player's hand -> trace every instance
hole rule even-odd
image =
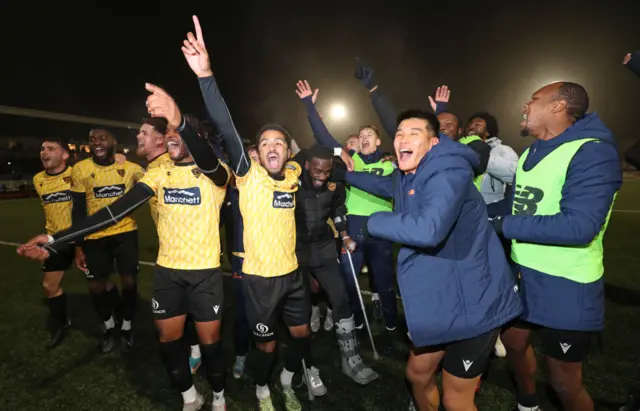
[[[199,77],[209,77],[213,75],[211,68],[210,59],[205,44],[201,27],[198,18],[194,14],[193,21],[196,34],[195,35],[191,32],[187,33],[186,39],[183,41],[182,52],[188,64],[194,73]]]
[[[21,256],[32,259],[41,261],[45,261],[50,255],[49,251],[43,247],[39,246],[35,246],[30,248],[29,248],[22,251]]]
[[[397,161],[397,159],[395,155],[391,154],[382,158],[382,162],[389,162],[396,163]]]
[[[366,63],[358,57],[356,58],[357,62],[356,70],[354,76],[362,83],[365,88],[371,92],[377,87],[374,80],[374,70]]]
[[[124,164],[127,160],[126,156],[120,153],[116,153],[115,155],[115,159],[116,163],[120,165]]]
[[[75,256],[76,266],[81,270],[85,272],[88,271],[85,254],[82,248],[80,247],[76,247],[75,252]]]
[[[442,85],[436,89],[435,99],[429,95],[429,100],[432,110],[436,113],[437,102],[448,103],[450,98],[450,91],[447,85]]]
[[[356,243],[354,240],[347,236],[343,238],[343,242],[344,246],[349,252],[353,253],[356,249],[357,244]]]
[[[623,64],[625,65],[629,64],[628,63],[631,59],[631,53],[627,53],[624,57],[623,60]]]
[[[177,128],[181,125],[182,117],[180,110],[175,101],[166,91],[159,87],[150,83],[146,83],[144,88],[151,93],[147,98],[146,101],[147,110],[152,117],[164,117],[173,128]]]
[[[315,104],[319,90],[319,89],[312,90],[307,80],[299,80],[296,85],[296,93],[301,100],[307,98],[311,96],[311,100],[313,104]]]
[[[503,216],[495,216],[497,217],[489,218],[489,221],[492,225],[496,233],[500,236],[503,234]]]
[[[34,237],[24,244],[18,247],[17,252],[20,256],[42,261],[46,260],[49,256],[49,251],[40,246],[49,242],[49,236],[45,234],[41,234],[35,237]]]
[[[345,164],[346,166],[348,171],[354,171],[354,162],[352,158],[349,154],[344,148],[341,153],[341,158]]]

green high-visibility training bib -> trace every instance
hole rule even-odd
[[[459,139],[459,142],[463,144],[467,145],[474,141],[483,140],[478,136],[467,136]],[[484,177],[484,173],[480,175],[475,177],[474,180],[474,184],[479,191]]]
[[[348,190],[346,204],[349,215],[369,216],[376,212],[383,211],[393,211],[393,205],[392,200],[376,196],[354,187],[352,187]],[[357,153],[352,156],[354,163],[354,171],[372,173],[381,176],[386,176],[391,174],[394,170],[393,164],[389,161],[380,161],[370,164],[365,164],[361,157]]]
[[[560,205],[568,167],[576,152],[586,143],[599,140],[592,138],[588,138],[564,143],[549,154],[530,170],[525,172],[523,166],[529,153],[529,149],[520,157],[516,173],[516,183],[512,213],[514,215],[547,216],[555,215],[561,212]],[[562,277],[578,283],[591,283],[601,278],[604,272],[603,261],[603,237],[607,227],[616,196],[614,196],[606,220],[597,236],[588,245],[578,246],[566,246],[535,244],[513,240],[511,257],[518,264],[553,276]]]

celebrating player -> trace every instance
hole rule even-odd
[[[68,146],[65,140],[48,138],[43,141],[40,148],[40,157],[44,170],[34,176],[33,183],[44,209],[47,234],[51,235],[66,229],[71,225],[72,199],[70,194],[72,169],[66,163],[69,158]],[[60,248],[60,253],[52,256],[44,261],[42,267],[44,273],[43,286],[49,307],[49,325],[51,336],[45,347],[53,348],[59,344],[70,324],[66,307],[66,297],[61,285],[65,270],[69,268],[74,260],[74,247],[72,243]]]
[[[137,302],[138,244],[137,223],[131,215],[116,224],[76,240],[76,263],[86,274],[96,313],[104,323],[105,329],[101,346],[103,354],[109,352],[114,348],[116,322],[120,313],[122,317],[121,337],[123,350],[128,351],[133,345],[131,328]],[[89,140],[92,157],[79,162],[73,167],[71,193],[73,200],[73,221],[80,221],[109,205],[128,192],[143,174],[142,168],[136,164],[126,161],[121,164],[115,161],[116,139],[108,130],[95,129],[90,132]],[[114,261],[122,283],[122,312],[118,313],[120,298],[116,288],[108,281]]]
[[[195,321],[207,377],[214,393],[213,411],[226,410],[224,395],[224,380],[225,366],[220,335],[223,301],[222,275],[220,267],[219,213],[225,194],[229,173],[215,158],[215,163],[195,164],[189,150],[175,131],[170,131],[166,140],[169,155],[174,162],[149,170],[133,188],[118,200],[55,236],[40,235],[18,249],[20,254],[41,259],[56,253],[68,242],[124,220],[137,208],[153,197],[157,197],[159,249],[156,267],[152,308],[159,334],[161,351],[165,366],[175,388],[182,393],[184,404],[183,411],[195,411],[202,407],[204,399],[194,388],[182,338],[186,315],[191,315]],[[147,84],[147,89],[153,93],[146,101],[151,115],[169,117],[169,125],[185,135],[196,135],[190,141],[207,143],[197,137],[196,119],[184,119],[174,101],[161,88]],[[189,148],[194,151],[208,149],[200,144]]]
[[[290,156],[290,136],[283,127],[276,125],[265,125],[257,134],[258,151],[260,163],[250,159],[236,130],[214,78],[198,19],[194,16],[196,36],[189,32],[182,50],[189,65],[198,77],[209,115],[219,132],[227,150],[230,165],[236,175],[236,185],[239,191],[239,203],[244,225],[244,239],[243,286],[248,320],[259,350],[254,377],[260,411],[274,410],[269,389],[267,385],[275,357],[277,319],[282,315],[292,337],[284,369],[280,376],[287,411],[300,411],[302,407],[292,388],[292,378],[303,360],[311,368],[309,319],[311,314],[309,296],[303,275],[299,272],[296,254],[295,199],[301,167],[293,162],[286,163]],[[193,154],[206,157],[212,150]]]

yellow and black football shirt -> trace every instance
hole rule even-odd
[[[45,171],[40,172],[34,176],[33,181],[34,186],[43,206],[45,217],[45,226],[47,234],[54,234],[70,227],[72,222],[72,210],[73,204],[71,195],[72,167],[66,167],[62,172],[55,174],[49,174]]]
[[[168,153],[164,153],[153,160],[148,164],[146,170],[147,172],[156,168],[161,167],[165,165],[172,165],[173,163]],[[149,201],[149,205],[152,218],[157,228],[158,217],[158,213],[156,208],[157,204],[157,197],[153,196]]]
[[[157,200],[159,249],[158,253],[157,264],[163,267],[184,270],[192,270],[216,268],[220,266],[220,235],[219,230],[220,212],[226,193],[226,186],[218,186],[209,178],[202,174],[193,162],[183,164],[167,164],[148,170],[140,182],[155,192]],[[221,163],[226,170],[226,165]]]
[[[243,241],[244,245],[244,252],[243,273],[265,277],[275,277],[291,273],[299,267],[295,253],[296,239],[295,212],[295,193],[298,189],[298,182],[301,172],[300,166],[294,162],[288,162],[285,167],[284,180],[274,180],[260,164],[252,160],[248,172],[242,176],[236,176],[236,182],[239,192],[239,205],[244,225]]]
[[[113,163],[107,166],[102,166],[95,163],[91,157],[79,162],[73,166],[71,191],[85,194],[88,215],[92,215],[101,209],[111,204],[126,193],[144,174],[143,168],[134,163],[127,161],[122,164]],[[131,231],[137,229],[137,225],[133,216],[128,216],[116,224],[86,237],[87,240],[96,239]]]

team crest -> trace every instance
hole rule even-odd
[[[327,188],[331,191],[335,191],[336,187],[336,183],[334,182],[330,182],[327,184]]]
[[[124,177],[125,175],[125,170],[123,169],[118,169],[117,172],[120,176],[120,177]]]
[[[201,175],[201,171],[199,169],[195,168],[194,168],[191,170],[193,175],[197,178]]]
[[[95,178],[95,173],[92,173],[90,174],[91,178]]]
[[[71,183],[72,180],[71,177],[67,176],[65,177],[63,177],[63,182],[66,183]]]

